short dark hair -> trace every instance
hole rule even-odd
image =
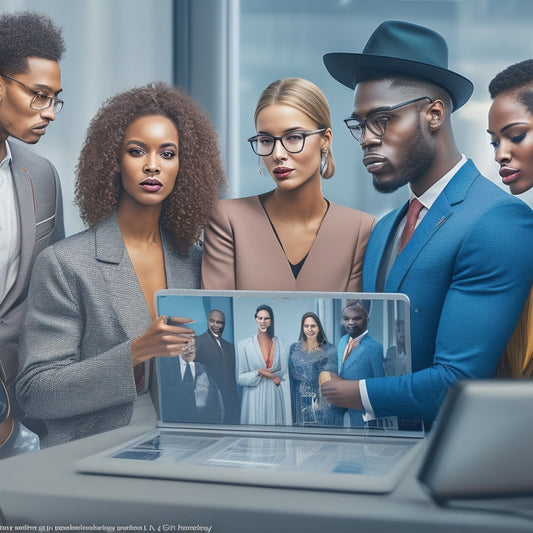
[[[47,15],[30,11],[7,13],[0,15],[0,72],[8,75],[25,72],[28,68],[27,58],[36,57],[58,62],[62,57],[65,50],[65,45],[62,35],[62,29],[57,27]]]
[[[492,99],[496,98],[500,94],[506,92],[517,91],[517,99],[528,109],[530,113],[533,113],[533,59],[529,59],[511,65],[496,75],[489,84],[489,93]]]

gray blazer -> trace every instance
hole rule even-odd
[[[16,281],[4,300],[0,304],[0,357],[6,372],[8,384],[17,374],[19,341],[25,314],[27,292],[32,266],[36,256],[46,247],[64,237],[64,231],[61,190],[59,179],[56,170],[48,160],[35,154],[19,143],[9,141],[9,146],[12,153],[11,169],[13,174],[21,231],[21,256],[20,265]]]
[[[17,398],[28,416],[44,420],[48,430],[44,445],[57,444],[126,425],[130,422],[136,394],[131,358],[130,341],[145,332],[151,321],[151,316],[122,237],[116,216],[115,214],[97,227],[68,238],[46,249],[36,260],[29,290],[28,309],[20,351],[21,368],[16,385]],[[201,249],[193,247],[186,258],[181,257],[163,233],[163,247],[168,288],[199,288]]]

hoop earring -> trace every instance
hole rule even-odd
[[[263,175],[261,167],[261,156],[259,156],[258,161],[258,171],[261,176],[263,176]]]
[[[327,169],[328,165],[328,160],[327,158],[329,153],[329,149],[327,148],[321,151],[320,171],[320,175],[322,178],[324,174]]]

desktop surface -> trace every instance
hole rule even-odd
[[[440,508],[430,498],[416,479],[422,455],[416,459],[405,476],[390,494],[383,495],[314,490],[278,488],[232,484],[94,475],[78,473],[75,466],[80,459],[140,435],[155,424],[155,419],[78,441],[0,461],[0,507],[9,526],[67,526],[69,531],[106,531],[118,531],[120,527],[148,531],[209,531],[213,533],[267,532],[278,531],[314,533],[350,531],[410,533],[417,532],[531,532],[532,520],[486,512]],[[529,499],[529,508],[533,507],[533,499]]]

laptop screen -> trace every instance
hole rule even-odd
[[[394,417],[368,421],[361,411],[337,407],[322,397],[320,383],[341,378],[351,380],[409,373],[411,369],[408,300],[404,295],[307,293],[262,293],[241,291],[232,293],[166,290],[156,293],[156,302],[159,315],[190,318],[193,322],[186,325],[196,333],[179,357],[157,357],[157,371],[159,390],[159,416],[162,423],[186,423],[273,426],[316,429],[324,427],[400,429],[404,426],[420,429],[418,421],[399,421]]]
[[[370,420],[361,412],[333,405],[322,394],[321,383],[338,379],[352,380],[411,372],[409,300],[401,294],[333,293],[166,290],[155,293],[157,312],[171,320],[180,317],[192,320],[187,326],[194,331],[178,356],[156,358],[156,378],[158,423],[155,429],[135,439],[80,461],[77,468],[80,472],[270,486],[382,493],[392,490],[417,454],[424,435],[420,420],[390,418]]]

